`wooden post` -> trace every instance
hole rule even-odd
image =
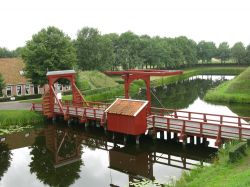
[[[241,119],[242,118],[238,117],[238,121],[239,133],[239,139],[241,142],[242,138],[242,130]]]
[[[206,114],[203,114],[203,122],[207,122]]]

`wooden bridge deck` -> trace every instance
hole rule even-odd
[[[189,136],[197,136],[199,137],[216,139],[218,146],[221,142],[221,139],[232,139],[245,140],[250,139],[250,123],[249,125],[250,118],[246,118],[237,116],[230,116],[214,114],[210,114],[193,112],[177,110],[164,109],[158,108],[150,108],[156,113],[153,113],[147,117],[147,130],[154,130],[154,132],[161,131],[175,132],[180,134],[179,138],[182,140]],[[70,118],[77,118],[83,121],[89,120],[93,120],[100,121],[102,126],[106,121],[106,115],[104,111],[107,107],[107,105],[99,106],[101,105],[96,105],[96,107],[75,107],[67,105],[63,105],[63,109],[62,111],[58,105],[54,105],[54,114],[57,115],[62,116],[66,115]],[[42,112],[43,109],[42,104],[33,104],[32,109],[36,111]]]

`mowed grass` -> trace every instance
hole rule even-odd
[[[247,69],[238,76],[232,80],[226,82],[220,85],[214,89],[213,90],[209,90],[205,96],[205,100],[208,101],[234,103],[234,102],[239,103],[250,103],[250,67],[247,68]]]
[[[101,72],[97,71],[79,71],[77,77],[77,85],[80,90],[89,90],[98,88],[113,87],[117,86],[118,85],[113,79]]]
[[[21,110],[0,110],[0,134],[4,134],[14,132],[20,131],[26,128],[29,128],[34,127],[35,124],[39,125],[42,121],[43,123],[43,117],[39,114],[33,111]]]
[[[215,161],[212,165],[198,168],[193,170],[189,173],[184,173],[181,178],[181,179],[176,182],[175,187],[201,187],[199,186],[206,187],[245,187],[250,186],[250,149],[248,148],[246,155],[241,158],[235,163],[230,163],[228,157],[228,152],[230,147],[226,149],[220,149],[218,159],[215,159]]]

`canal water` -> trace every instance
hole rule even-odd
[[[13,186],[35,186],[95,186],[99,187],[118,186],[124,187],[131,186],[135,183],[144,179],[155,180],[160,183],[166,183],[179,178],[183,171],[187,171],[197,166],[209,164],[218,149],[212,145],[202,144],[189,144],[185,147],[175,139],[158,138],[154,141],[148,136],[141,137],[140,145],[136,147],[134,137],[130,137],[125,145],[122,136],[117,134],[114,140],[111,133],[105,133],[105,131],[93,122],[87,125],[73,123],[69,127],[59,121],[58,124],[48,124],[43,127],[45,128],[10,134],[5,136],[0,136],[0,186],[6,187]],[[206,103],[203,98],[207,90],[216,86],[227,79],[234,78],[231,76],[196,76],[175,84],[153,88],[153,105],[159,107],[174,108],[200,112],[227,114],[228,115],[248,115],[249,106],[239,106],[233,105],[225,106]],[[136,98],[144,98],[143,90]]]

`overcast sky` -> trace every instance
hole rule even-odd
[[[139,35],[146,34],[153,36],[158,35],[164,37],[176,37],[182,35],[186,36],[198,42],[202,40],[213,41],[218,45],[221,42],[228,41],[231,46],[236,42],[241,41],[247,46],[250,42],[250,0],[151,0],[56,0],[0,0],[0,47],[6,47],[11,50],[17,47],[24,46],[26,41],[31,39],[33,34],[49,26],[55,26],[62,30],[73,39],[76,38],[77,31],[86,26],[97,28],[102,34],[111,33],[116,33],[120,34],[129,30]]]

